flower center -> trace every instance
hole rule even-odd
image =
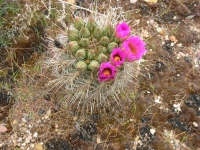
[[[120,59],[119,55],[114,55],[114,60],[118,62],[119,61],[121,61],[121,57]]]
[[[122,25],[121,28],[123,30],[127,30],[127,27],[124,25]]]
[[[130,43],[128,43],[128,45],[130,49],[133,54],[137,53],[137,49]]]
[[[106,76],[110,76],[111,74],[111,70],[107,68],[108,69],[104,69],[102,73]]]

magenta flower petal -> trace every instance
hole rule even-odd
[[[115,68],[112,64],[109,63],[111,62],[103,62],[105,63],[101,63],[99,72],[98,73],[98,81],[102,82],[107,81],[114,79],[115,75],[116,71],[117,72]]]
[[[132,36],[130,37],[122,43],[122,49],[125,51],[126,55],[126,59],[130,62],[137,60],[138,60],[148,51],[145,48],[146,43],[145,45],[144,41],[141,40],[139,36]]]
[[[122,50],[119,48],[114,48],[110,56],[110,60],[114,66],[119,67],[124,63],[126,57],[126,53]]]
[[[121,38],[122,39],[128,36],[129,36],[131,30],[130,29],[128,25],[129,24],[127,24],[124,22],[120,23],[122,24],[118,24],[116,28],[117,38]]]

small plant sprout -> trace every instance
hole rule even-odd
[[[108,99],[114,99],[114,102],[118,103],[120,102],[119,97],[130,82],[134,82],[139,72],[139,66],[140,62],[138,61],[146,53],[145,44],[139,36],[134,36],[130,35],[131,30],[128,24],[124,22],[107,21],[107,23],[103,23],[98,19],[102,20],[101,16],[96,15],[85,19],[79,18],[75,18],[71,26],[68,27],[66,34],[68,38],[68,44],[62,49],[51,47],[52,51],[44,63],[44,68],[49,68],[54,78],[47,83],[47,87],[51,87],[50,90],[51,90],[57,87],[56,92],[59,88],[64,87],[66,95],[64,99],[68,104],[82,106],[83,111],[92,111],[96,108],[107,105],[108,107],[112,101]],[[128,97],[127,92],[126,95]]]

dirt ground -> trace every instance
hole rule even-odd
[[[60,22],[56,22],[56,13],[49,13],[49,9],[50,1],[24,0],[20,1],[12,1],[20,8],[19,15],[16,20],[17,24],[10,22],[4,24],[0,38],[5,34],[10,36],[10,43],[6,46],[0,43],[0,79],[1,83],[0,100],[0,149],[5,150],[73,150],[200,150],[200,35],[200,0],[159,0],[155,3],[138,0],[134,3],[129,0],[85,0],[67,1],[68,3],[76,5],[71,16],[64,18],[66,26],[70,23],[70,19],[83,12],[86,18],[91,12],[86,9],[92,9],[92,6],[97,6],[98,13],[102,14],[109,9],[114,8],[123,10],[124,16],[132,29],[132,34],[141,36],[144,40],[148,51],[144,57],[141,66],[141,72],[136,81],[137,86],[131,84],[128,90],[133,92],[128,93],[130,102],[126,101],[127,97],[120,95],[123,104],[119,106],[111,106],[113,109],[105,109],[106,112],[96,111],[91,114],[83,115],[79,114],[74,107],[64,107],[60,101],[62,93],[44,92],[44,84],[51,76],[46,70],[40,71],[40,66],[37,66],[37,62],[41,62],[45,56],[45,52],[48,51],[49,40],[47,35],[54,30],[59,32],[63,30]],[[62,45],[56,40],[53,31],[51,40],[55,47],[63,49]],[[13,16],[9,16],[10,10],[0,17],[11,21]],[[51,6],[57,9],[61,7],[56,0],[51,2]],[[0,4],[0,11],[11,2],[5,3]],[[50,20],[45,20],[42,16],[50,16]],[[29,20],[30,12],[34,19]],[[12,36],[8,31],[13,29]],[[50,28],[48,22],[52,25]]]

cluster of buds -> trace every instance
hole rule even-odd
[[[91,18],[86,22],[80,18],[74,18],[74,26],[68,30],[68,37],[69,41],[68,48],[72,54],[73,54],[77,61],[75,65],[76,69],[83,73],[93,72],[92,73],[97,75],[96,79],[97,78],[99,82],[103,82],[113,80],[118,72],[123,66],[124,62],[130,62],[138,60],[146,53],[145,44],[138,36],[130,36],[131,31],[128,25],[124,22],[121,23],[114,27],[110,24],[108,24],[103,27],[98,26],[96,22]]]

